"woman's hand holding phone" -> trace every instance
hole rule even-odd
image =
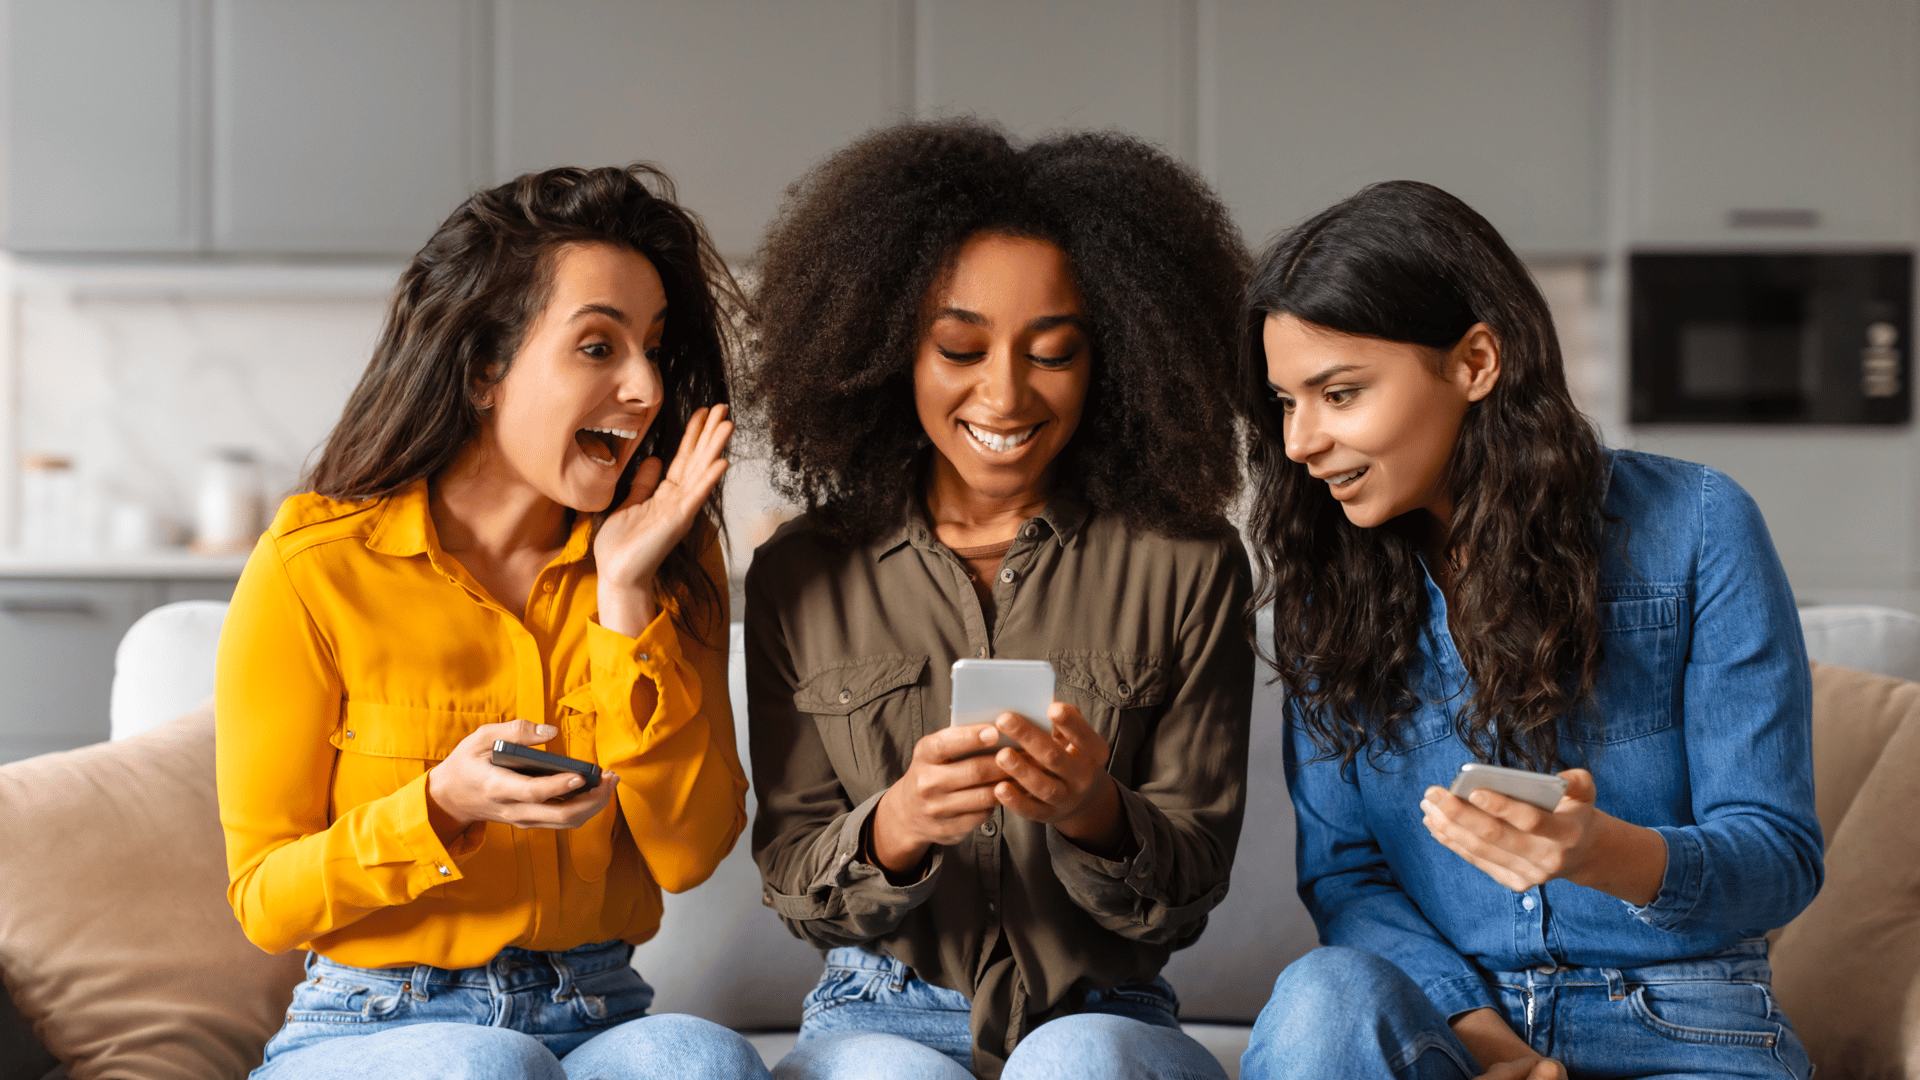
[[[608,514],[595,536],[594,553],[598,585],[599,619],[602,626],[629,637],[635,637],[654,619],[657,609],[653,596],[654,578],[670,551],[686,536],[729,463],[722,455],[734,429],[725,404],[694,412],[670,468],[663,469],[660,459],[652,456],[638,465],[627,500]]]
[[[1637,826],[1597,810],[1595,783],[1589,770],[1573,769],[1557,774],[1567,781],[1567,791],[1551,813],[1484,787],[1462,799],[1437,786],[1428,788],[1420,805],[1424,823],[1435,839],[1511,890],[1519,893],[1554,879],[1563,879],[1604,892],[1640,907],[1650,903],[1657,896],[1666,866],[1666,840],[1653,830]]]
[[[1054,827],[1081,846],[1104,853],[1116,850],[1126,842],[1125,824],[1115,782],[1106,769],[1110,747],[1073,704],[1055,701],[1048,707],[1051,733],[1017,714],[1004,712],[993,726],[1019,746],[1000,748],[994,759],[1008,778],[994,786],[995,800],[1020,816]]]
[[[575,791],[584,782],[577,773],[562,773],[549,776],[531,776],[492,764],[491,753],[495,740],[533,747],[558,735],[556,727],[519,720],[480,726],[460,741],[449,756],[429,770],[427,791],[430,810],[439,810],[449,828],[444,832],[436,821],[436,830],[445,842],[479,821],[497,821],[525,828],[572,829],[599,814],[612,797],[618,777],[606,771],[596,789],[560,802],[550,801]]]
[[[981,752],[997,743],[1000,736],[992,724],[975,724],[943,728],[917,740],[906,774],[888,788],[875,807],[872,823],[872,853],[883,869],[899,875],[919,865],[933,846],[957,843],[988,818],[999,804],[993,787],[1007,776],[993,756]]]

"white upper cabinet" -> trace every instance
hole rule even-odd
[[[1193,5],[1172,0],[918,0],[915,21],[919,45],[915,76],[915,103],[923,116],[975,115],[1000,122],[1015,134],[1030,138],[1063,129],[1118,128],[1151,140],[1177,156],[1191,160],[1193,149]]]
[[[215,248],[231,252],[411,253],[484,177],[484,47],[484,0],[215,0],[213,7],[212,229]]]
[[[203,220],[196,136],[198,99],[195,10],[191,0],[13,0],[8,10],[7,100],[6,246],[14,250],[95,252],[196,250]]]
[[[1199,157],[1254,245],[1375,181],[1419,179],[1445,188],[1484,214],[1522,254],[1596,254],[1603,246],[1602,156],[1606,116],[1606,21],[1600,0],[1293,0],[1203,0],[1199,9]]]
[[[548,167],[620,165],[642,159],[660,165],[673,179],[685,204],[703,218],[721,252],[734,260],[751,254],[777,209],[782,191],[809,166],[865,130],[893,119],[911,106],[903,51],[911,47],[896,0],[659,0],[645,4],[582,0],[499,0],[495,180]]]
[[[1920,131],[1915,56],[1920,37],[1913,0],[1623,0],[1618,9],[1619,216],[1626,243],[1640,245],[1778,246],[1799,243],[1906,243],[1915,240],[1915,143]]]

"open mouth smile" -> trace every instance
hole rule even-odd
[[[617,465],[628,442],[638,438],[639,431],[607,427],[585,427],[576,431],[575,442],[587,458],[604,467],[613,467]]]
[[[976,443],[987,450],[998,453],[1008,452],[1028,442],[1043,425],[1039,424],[1010,433],[996,433],[964,421],[963,426]]]
[[[1347,472],[1328,476],[1323,478],[1332,488],[1339,488],[1354,482],[1368,471],[1368,467],[1363,467]]]

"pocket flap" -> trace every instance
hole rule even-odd
[[[1153,657],[1134,654],[1079,651],[1058,651],[1048,654],[1058,681],[1091,693],[1116,709],[1159,705],[1169,693],[1171,681],[1166,664]]]
[[[806,713],[837,715],[849,714],[881,696],[894,690],[919,683],[928,662],[927,656],[894,655],[873,657],[824,669],[811,675],[794,691],[795,708]]]
[[[598,707],[594,693],[593,684],[589,681],[562,696],[557,703],[559,707],[583,714],[597,713]]]
[[[447,757],[458,743],[479,726],[504,720],[502,715],[347,701],[342,720],[330,737],[330,744],[341,751],[385,757],[440,761]]]

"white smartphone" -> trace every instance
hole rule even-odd
[[[1479,763],[1468,763],[1461,766],[1449,789],[1453,795],[1464,799],[1473,790],[1484,788],[1496,791],[1549,812],[1553,811],[1566,792],[1566,781],[1559,776]]]
[[[990,723],[1006,712],[1017,713],[1044,730],[1051,731],[1051,722],[1046,712],[1053,699],[1055,675],[1049,661],[973,659],[956,660],[952,666],[951,726]],[[999,746],[1017,745],[1003,735]]]

